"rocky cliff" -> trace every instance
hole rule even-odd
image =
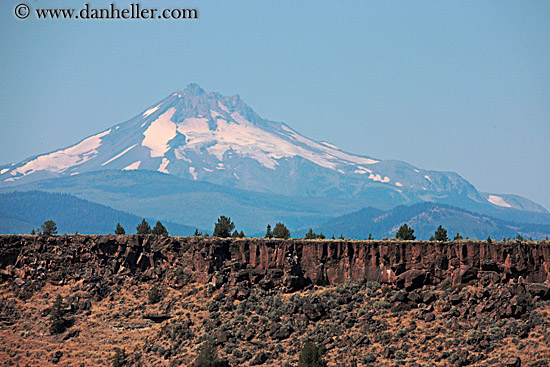
[[[413,288],[449,281],[454,285],[479,280],[484,284],[506,282],[512,279],[529,283],[540,283],[550,280],[550,242],[453,242],[441,243],[433,242],[385,241],[305,240],[190,238],[126,235],[88,236],[77,235],[52,237],[36,236],[0,236],[0,271],[3,277],[16,279],[22,285],[35,281],[63,282],[69,279],[91,279],[101,277],[122,276],[132,274],[142,279],[162,279],[175,289],[191,282],[212,283],[219,287],[225,284],[234,285],[242,280],[273,286],[279,286],[288,291],[294,291],[310,285],[326,286],[351,281],[375,281]]]

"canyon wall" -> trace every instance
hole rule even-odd
[[[158,279],[175,288],[181,287],[190,282],[210,283],[216,287],[229,286],[247,281],[268,288],[277,287],[287,291],[294,291],[310,285],[329,285],[351,281],[376,281],[413,289],[428,284],[439,284],[445,281],[452,285],[477,281],[484,285],[514,281],[536,283],[550,281],[550,243],[546,242],[447,242],[367,241],[328,240],[231,239],[192,237],[171,237],[127,235],[28,236],[0,235],[0,275],[3,279],[15,281],[21,286],[48,281],[61,284],[71,279],[89,282],[100,279],[131,276],[139,280]]]

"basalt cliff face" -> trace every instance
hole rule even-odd
[[[411,289],[447,281],[454,285],[479,280],[484,284],[504,283],[515,280],[531,283],[540,283],[550,280],[550,243],[509,241],[505,243],[497,242],[396,242],[327,240],[227,239],[194,237],[188,238],[128,235],[87,236],[78,235],[53,237],[35,236],[0,236],[0,271],[3,277],[14,277],[23,286],[34,281],[66,281],[70,278],[87,280],[103,277],[135,275],[141,279],[162,279],[170,286],[178,288],[192,282],[211,283],[218,287],[233,286],[244,280],[267,287],[280,287],[288,291],[295,291],[311,285],[326,286],[352,281],[374,281],[394,284]]]

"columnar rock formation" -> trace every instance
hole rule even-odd
[[[218,287],[224,284],[235,284],[244,279],[254,283],[262,282],[291,291],[310,285],[329,285],[351,281],[379,281],[413,289],[426,284],[437,284],[447,280],[454,285],[479,280],[484,284],[514,281],[533,283],[550,281],[550,244],[545,242],[450,242],[444,243],[430,242],[384,241],[306,240],[190,238],[128,235],[124,236],[89,236],[78,235],[53,237],[35,236],[0,236],[0,271],[5,281],[8,277],[23,285],[47,280],[57,282],[70,278],[87,280],[99,277],[134,275],[141,279],[162,279],[175,288],[191,282],[212,283]]]

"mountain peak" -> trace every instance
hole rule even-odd
[[[184,89],[184,93],[188,95],[197,97],[205,93],[205,91],[196,83],[191,83],[187,85],[188,86]]]

